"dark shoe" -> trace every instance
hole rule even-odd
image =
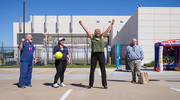
[[[136,83],[136,81],[134,80],[132,80],[131,83]]]
[[[107,89],[108,87],[109,86],[104,86],[104,89]]]
[[[32,87],[32,85],[27,85],[27,87]]]
[[[20,86],[17,88],[22,88],[23,89],[27,87],[23,86]]]
[[[91,89],[92,86],[88,86],[87,90],[88,89]]]

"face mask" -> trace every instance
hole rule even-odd
[[[31,43],[32,43],[32,40],[28,41]]]

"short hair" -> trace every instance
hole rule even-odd
[[[97,28],[97,29],[95,29],[94,33],[96,30],[99,30],[101,33],[101,30]]]
[[[27,38],[28,37],[32,35],[30,34],[26,34],[25,38]]]
[[[132,41],[136,40],[137,42],[137,39],[135,38],[133,38]]]

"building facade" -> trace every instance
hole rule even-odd
[[[62,36],[66,38],[66,45],[72,46],[82,46],[86,47],[90,46],[90,40],[88,39],[86,34],[82,28],[79,24],[79,20],[81,20],[85,27],[93,34],[96,28],[100,29],[102,33],[107,29],[113,19],[117,20],[116,21],[108,37],[105,41],[105,44],[111,46],[111,52],[109,55],[112,59],[111,58],[112,63],[116,63],[116,57],[115,55],[116,51],[117,35],[117,31],[119,31],[118,36],[118,42],[120,45],[120,63],[123,64],[125,63],[125,59],[124,50],[126,46],[130,44],[133,38],[137,38],[139,44],[142,48],[144,52],[144,58],[143,63],[148,63],[154,60],[154,43],[161,41],[173,39],[180,39],[180,7],[138,7],[134,13],[130,16],[37,16],[39,15],[34,16],[30,16],[30,21],[25,23],[26,33],[31,33],[33,36],[34,45],[39,46],[46,46],[45,39],[46,38],[45,34],[52,34],[48,37],[57,37]],[[13,22],[13,36],[14,46],[18,45],[22,37],[22,31],[23,27],[21,22]],[[87,49],[87,54],[90,61],[90,53],[92,52]],[[78,55],[82,55],[82,54],[74,53],[74,57]],[[86,59],[87,55],[86,57],[83,53],[83,57],[82,59]],[[75,50],[70,52],[75,52],[79,50],[74,49]],[[51,41],[50,46],[54,45]],[[106,58],[108,54],[106,49]],[[52,52],[52,49],[48,51]],[[72,59],[77,59],[76,57]],[[15,54],[15,56],[19,54]]]
[[[143,63],[148,63],[154,60],[154,44],[157,42],[174,39],[180,39],[180,7],[139,7],[133,14],[129,19],[127,22],[120,31],[118,36],[119,40],[120,47],[122,47],[121,50],[123,52],[121,55],[123,59],[124,55],[124,50],[126,45],[130,44],[133,38],[137,38],[138,42],[138,46],[139,44],[142,48],[144,52],[144,58]]]
[[[107,49],[106,50],[107,45],[114,45],[115,43],[116,42],[111,42],[116,35],[117,33],[116,31],[120,30],[130,17],[131,16],[59,16],[61,15],[53,16],[43,16],[33,15],[35,16],[30,16],[30,21],[25,23],[25,34],[30,33],[33,37],[33,42],[36,47],[36,55],[42,59],[47,58],[47,59],[51,59],[53,62],[52,50],[55,45],[57,45],[57,41],[58,37],[64,37],[66,38],[65,45],[69,47],[70,49],[70,55],[74,61],[74,63],[84,62],[85,58],[89,59],[85,62],[90,63],[91,50],[90,49],[91,43],[90,39],[88,39],[87,35],[83,29],[79,24],[80,19],[81,20],[85,27],[93,34],[95,29],[100,29],[102,33],[106,30],[111,23],[112,19],[115,19],[115,23],[113,27],[110,31],[105,41],[106,46],[105,47],[105,52],[106,58],[107,60],[107,55],[109,56],[109,54],[107,54]],[[17,47],[21,41],[21,38],[23,38],[23,24],[20,22],[14,22],[13,25],[13,36],[14,46]],[[19,56],[19,52],[15,52],[14,54],[16,58],[17,57]],[[45,54],[48,53],[48,55]]]

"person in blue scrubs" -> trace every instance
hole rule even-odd
[[[61,37],[60,39],[59,37],[58,45],[54,47],[53,52],[53,56],[55,59],[56,74],[55,74],[54,78],[54,82],[53,87],[55,88],[59,87],[59,84],[57,82],[60,77],[60,86],[64,87],[67,86],[63,83],[64,81],[64,73],[66,69],[67,63],[67,59],[70,64],[70,57],[68,51],[68,49],[65,45],[64,47],[64,43],[65,39]],[[60,59],[56,58],[55,53],[57,52],[60,51],[63,55],[64,56]]]
[[[32,62],[34,57],[34,61],[36,64],[35,49],[35,48],[32,42],[32,36],[29,34],[26,35],[26,40],[24,39],[23,38],[19,46],[18,47],[20,51],[20,64],[21,62],[20,69],[19,85],[19,88],[26,88],[26,86],[28,87],[32,87],[31,83],[32,73]]]

